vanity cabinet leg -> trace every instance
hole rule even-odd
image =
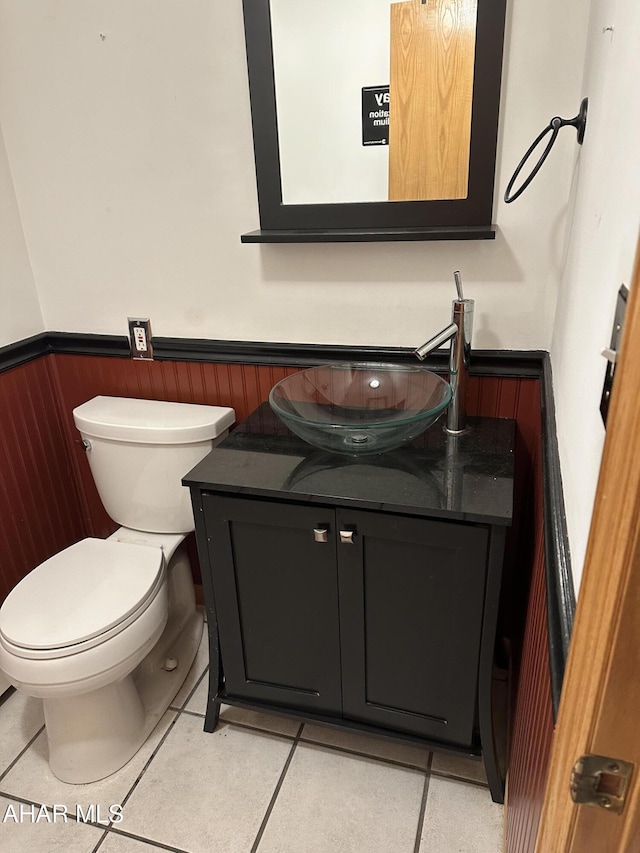
[[[480,655],[478,694],[478,704],[479,724],[482,755],[491,796],[495,803],[504,803],[506,755],[500,754],[506,750],[506,739],[496,732],[496,726],[506,726],[506,708],[504,714],[500,714],[497,706],[493,680],[496,632],[506,532],[504,528],[493,527],[489,552],[485,609]]]
[[[221,704],[218,699],[210,696],[207,703],[207,708],[204,727],[205,732],[210,733],[214,731],[217,725],[219,719],[220,705]]]
[[[205,718],[204,731],[209,733],[214,731],[218,722],[221,702],[218,698],[222,683],[222,663],[220,653],[220,646],[217,625],[213,624],[213,630],[210,635],[210,648],[209,685],[206,714]]]

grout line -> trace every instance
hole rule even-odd
[[[238,722],[225,720],[224,718],[220,717],[217,725],[232,726],[247,731],[257,732],[268,735],[281,738],[288,740],[292,740],[297,738],[298,734],[295,735],[287,734],[269,729]]]
[[[183,711],[199,687],[205,676],[207,676],[209,671],[209,665],[207,665],[202,673],[185,699],[180,707],[176,706],[171,706],[174,710]],[[188,672],[187,675],[188,678]]]
[[[204,722],[205,715],[198,712],[192,711],[185,708],[181,709],[175,706],[170,706],[172,710],[173,710],[177,713],[181,714],[185,714],[189,716],[193,716],[201,718]]]
[[[228,720],[221,716],[217,722],[216,732],[219,726],[230,726],[244,730],[265,734],[289,740],[295,739],[296,735],[287,734],[263,727],[235,721]],[[185,709],[178,713],[198,718],[204,721],[206,715],[191,711]]]
[[[432,770],[430,774],[434,777],[447,779],[451,781],[461,782],[464,783],[487,790],[489,789],[488,783],[485,783],[478,780],[471,779],[461,776],[436,770]]]
[[[169,851],[172,853],[189,853],[183,848],[179,848],[157,840],[141,836],[134,833],[123,830],[111,826],[106,830],[105,835],[115,835],[128,838]]]
[[[0,696],[0,708],[6,702],[8,701],[10,697],[16,693],[16,689],[13,685],[9,685],[9,686]]]
[[[425,767],[408,762],[403,762],[397,759],[392,759],[378,756],[374,754],[356,750],[306,738],[299,738],[302,743],[325,748],[355,756],[369,759],[391,765],[399,768],[415,770],[421,772],[425,772]],[[429,764],[431,759],[429,757]]]
[[[280,791],[294,754],[300,739],[300,736],[304,727],[304,723],[301,723],[297,733],[275,789],[253,844],[249,853],[256,853],[260,843]]]
[[[419,853],[426,809],[427,800],[429,788],[431,765],[432,765],[433,753],[430,753],[426,770],[422,797],[417,826],[413,853]]]
[[[103,834],[98,841],[92,850],[91,853],[96,853],[103,843],[107,837],[109,833],[105,830]]]
[[[0,781],[4,779],[5,777],[34,742],[44,730],[45,726],[43,725],[33,736],[0,775]]]

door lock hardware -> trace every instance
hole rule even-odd
[[[613,385],[621,338],[629,291],[623,283],[619,290],[616,305],[615,314],[610,346],[602,349],[601,353],[607,360],[607,364],[600,406],[601,415],[606,427],[609,406]]]
[[[571,774],[570,789],[572,800],[578,804],[591,805],[600,807],[618,814],[623,811],[634,767],[633,763],[610,757],[589,754],[581,756],[574,766]]]
[[[328,543],[328,534],[329,530],[326,526],[321,528],[314,528],[313,530],[314,538],[315,542],[322,543]]]
[[[354,540],[355,532],[354,530],[339,530],[340,542],[343,544],[354,544]]]

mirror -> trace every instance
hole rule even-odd
[[[243,0],[261,230],[242,236],[243,242],[328,240],[431,239],[492,239],[496,234],[491,222],[504,21],[504,0],[329,0],[313,5],[305,0]]]

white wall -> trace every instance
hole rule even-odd
[[[0,347],[44,331],[44,325],[30,263],[6,154],[2,129],[0,125],[0,303],[3,307],[0,311]],[[3,687],[0,683],[0,694]]]
[[[637,92],[640,79],[640,6],[636,0],[593,0],[582,92],[590,98],[586,137],[572,189],[572,202],[575,208],[560,289],[551,352],[558,431],[568,528],[576,587],[580,583],[605,432],[598,410],[606,364],[599,351],[610,343],[617,292],[621,283],[630,284],[640,225],[640,99]]]
[[[270,0],[272,38],[274,47],[274,73],[278,120],[278,134],[283,203],[294,204],[384,201],[388,199],[389,154],[387,146],[362,146],[361,89],[365,87],[390,85],[390,0],[326,0],[315,6],[311,16],[307,4],[298,0]],[[388,113],[388,103],[381,108]]]
[[[496,201],[497,241],[468,242],[289,245],[241,245],[239,234],[258,227],[241,0],[64,0],[0,1],[0,119],[47,329],[125,335],[127,315],[151,316],[155,335],[249,340],[417,346],[449,320],[453,269],[462,269],[467,295],[476,299],[476,348],[548,348],[562,263],[565,213],[577,146],[568,131],[528,193],[510,207]],[[501,197],[509,176],[531,140],[554,114],[574,115],[579,103],[586,25],[584,0],[566,0],[559,15],[557,0],[510,2],[498,157],[497,197]]]

